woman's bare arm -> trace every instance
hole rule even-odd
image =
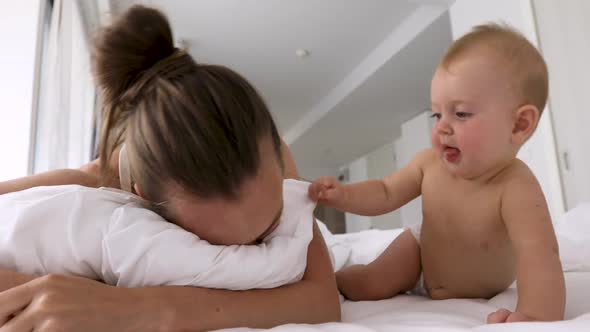
[[[320,323],[340,320],[340,305],[334,276],[326,247],[318,229],[314,226],[314,238],[309,246],[307,268],[303,278],[300,282],[271,290],[230,291],[188,287],[168,287],[118,288],[78,277],[51,275],[38,278],[0,293],[0,322],[18,312],[4,327],[8,331],[40,331],[50,321],[53,329],[66,332],[83,330],[88,331],[161,331],[200,331],[241,326],[264,328],[287,323]],[[18,284],[28,276],[13,274]]]
[[[101,181],[100,166],[98,159],[90,162],[77,169],[62,169],[49,171],[20,178],[6,181],[0,183],[0,194],[2,194],[29,189],[33,187],[74,184],[90,187],[109,186],[107,187],[119,188],[118,169],[118,149],[113,153],[113,157],[109,163],[109,174],[108,179]]]
[[[100,168],[100,160],[97,159],[88,163],[77,169],[62,169],[49,171],[12,180],[0,182],[0,195],[2,194],[24,190],[39,186],[45,186],[75,184],[90,187],[94,187],[105,186],[115,188],[120,188],[118,169],[119,148],[114,152],[109,164],[109,174],[108,179],[101,179]],[[284,167],[284,174],[285,178],[298,178],[297,170],[293,158],[287,145],[283,141],[281,148]]]
[[[36,278],[35,276],[21,273],[9,270],[0,269],[0,293],[6,290],[28,282]]]
[[[94,187],[98,186],[98,179],[80,170],[72,169],[61,169],[37,174],[3,182],[0,182],[0,194],[4,194],[17,191],[25,190],[33,187],[42,186],[47,186],[69,184],[77,184],[85,186]]]

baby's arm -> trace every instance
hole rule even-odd
[[[382,179],[377,179],[342,185],[333,177],[325,177],[317,179],[309,188],[309,195],[311,199],[327,206],[343,211],[369,216],[380,215],[395,210],[420,195],[424,165],[433,158],[433,151],[429,149],[417,154],[410,163],[398,171],[391,174]]]
[[[554,321],[563,319],[565,306],[565,289],[563,272],[559,256],[557,240],[554,232],[545,198],[537,181],[527,168],[526,171],[509,181],[503,193],[501,212],[517,256],[517,277],[518,301],[515,313],[497,313],[495,317],[490,316],[487,322],[494,322],[526,320]]]

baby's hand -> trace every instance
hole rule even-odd
[[[487,320],[487,324],[506,323],[515,322],[532,321],[535,320],[522,314],[518,312],[512,312],[508,309],[502,308],[488,315]]]
[[[330,206],[334,203],[339,201],[342,197],[342,186],[340,182],[334,177],[322,177],[317,179],[309,186],[308,193],[310,199],[317,202]]]

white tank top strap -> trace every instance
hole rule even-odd
[[[127,156],[125,143],[123,145],[119,154],[119,164],[118,162],[119,170],[120,186],[121,190],[132,193],[133,192],[131,175],[130,172],[129,161]]]

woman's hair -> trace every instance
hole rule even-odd
[[[253,87],[240,75],[223,66],[199,64],[185,51],[174,47],[172,32],[167,18],[156,9],[135,5],[101,33],[96,41],[93,56],[93,71],[102,96],[103,113],[99,154],[103,177],[107,172],[107,165],[117,147],[125,143],[133,180],[139,184],[145,198],[155,203],[162,203],[168,184],[174,184],[187,192],[206,198],[220,197],[233,199],[245,180],[256,175],[261,165],[259,146],[262,140],[268,139],[273,145],[278,161],[282,167],[281,142],[274,121],[265,103]]]

